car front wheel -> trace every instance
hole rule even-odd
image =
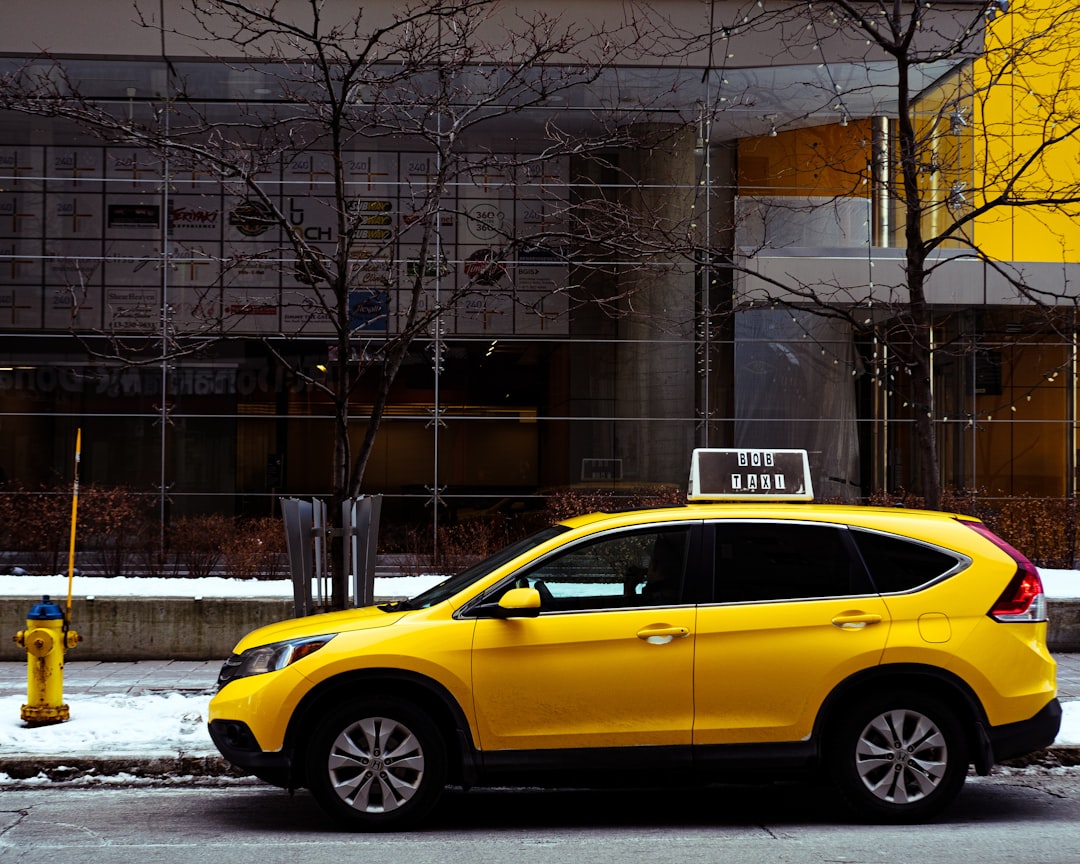
[[[862,815],[882,822],[916,822],[935,817],[955,798],[964,783],[968,766],[968,749],[963,730],[953,711],[939,700],[919,693],[899,693],[875,697],[849,710],[839,724],[828,752],[834,778],[846,800]]]
[[[435,804],[445,784],[446,772],[446,752],[442,737],[429,719],[409,703],[397,699],[372,697],[347,704],[328,715],[316,728],[308,748],[307,779],[311,792],[326,812],[344,826],[354,830],[393,830],[413,826],[426,815]]]

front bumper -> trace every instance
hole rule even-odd
[[[292,751],[265,752],[260,750],[254,735],[245,723],[239,721],[216,719],[208,724],[210,737],[224,758],[234,767],[274,785],[284,788],[294,788],[298,785],[294,776]]]
[[[1062,717],[1062,709],[1059,701],[1055,698],[1033,717],[1027,720],[995,727],[991,727],[987,730],[995,762],[1018,758],[1049,747],[1054,741],[1060,729]]]

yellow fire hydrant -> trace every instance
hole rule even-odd
[[[69,706],[63,703],[63,670],[65,651],[75,647],[82,638],[75,632],[67,628],[64,613],[48,596],[43,596],[41,601],[32,607],[26,622],[26,629],[15,633],[14,642],[27,649],[28,679],[28,703],[22,706],[21,719],[29,725],[43,725],[63,722],[69,719]]]

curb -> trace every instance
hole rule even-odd
[[[1048,768],[1067,767],[1072,767],[1080,765],[1080,745],[1069,744],[1067,745],[1056,745],[1046,749],[1018,759],[1008,760],[998,763],[1000,767],[1016,768],[1031,767],[1044,767]]]
[[[48,755],[21,755],[0,759],[0,788],[29,780],[54,783],[102,780],[120,775],[133,781],[163,781],[180,778],[211,778],[219,780],[256,780],[231,766],[222,756],[178,753],[157,756],[117,755],[98,757],[87,755],[60,757]],[[1013,768],[1049,768],[1072,767],[1080,765],[1080,745],[1061,745],[1042,750],[1020,759],[1005,761],[996,767]]]
[[[139,755],[118,755],[96,756],[87,754],[63,756],[22,754],[0,758],[0,775],[5,775],[11,781],[37,780],[59,782],[124,775],[140,779],[160,779],[180,777],[242,778],[248,776],[235,769],[221,755],[175,753],[151,756]],[[8,782],[0,776],[0,786]]]

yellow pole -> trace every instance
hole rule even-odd
[[[26,629],[16,633],[14,640],[27,650],[28,700],[22,707],[21,717],[30,727],[67,721],[70,716],[69,706],[62,702],[63,696],[62,686],[65,651],[76,646],[81,640],[80,635],[70,628],[72,600],[79,475],[79,465],[81,457],[81,428],[77,430],[68,571],[68,593],[66,614],[46,596],[32,608],[26,623]]]
[[[74,568],[79,481],[79,467],[81,459],[81,426],[77,431],[74,472],[74,478],[69,550],[68,573],[68,589],[65,622],[70,624],[72,604]]]

